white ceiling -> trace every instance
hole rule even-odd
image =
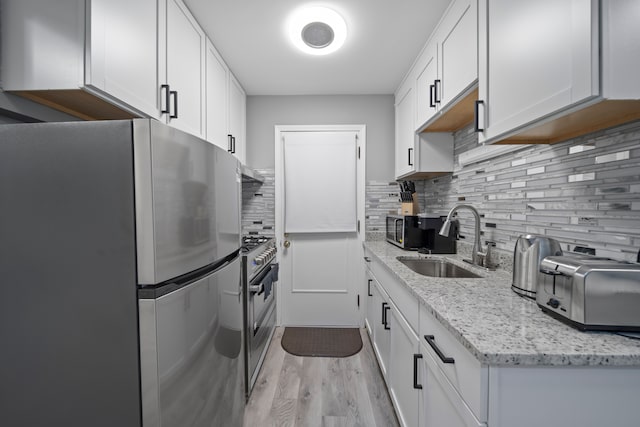
[[[417,56],[450,0],[332,0],[308,3],[298,0],[184,0],[187,5],[249,95],[304,95],[363,94],[392,94]],[[298,51],[287,38],[286,25],[288,15],[297,8],[308,4],[329,7],[340,13],[346,19],[348,30],[347,40],[341,50],[326,56],[311,56]]]

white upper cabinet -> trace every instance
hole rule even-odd
[[[476,83],[478,76],[477,72],[478,60],[477,49],[478,31],[477,18],[478,20],[477,0],[460,0],[452,3],[438,28],[438,75],[441,82],[436,85],[436,101],[441,109],[451,103],[469,88]]]
[[[231,149],[228,139],[228,96],[227,89],[229,70],[211,42],[207,39],[206,64],[206,139],[218,146],[226,150]]]
[[[436,85],[441,86],[438,82],[438,57],[437,59],[438,46],[436,42],[432,41],[427,45],[419,59],[419,61],[416,65],[416,80],[415,84],[416,96],[416,123],[419,124],[426,122],[434,116],[438,110],[438,105],[436,102]]]
[[[640,83],[636,77],[640,64],[640,28],[637,24],[640,14],[640,2],[629,0],[545,0],[526,2],[515,2],[507,0],[481,0],[479,27],[479,104],[477,108],[476,124],[479,129],[479,142],[556,142],[640,117],[640,104],[636,102],[615,102],[615,98],[639,99]]]
[[[87,44],[85,65],[86,69],[85,84],[100,90],[109,95],[152,117],[157,117],[159,113],[157,68],[158,64],[158,16],[157,0],[91,0],[86,3],[87,10],[86,31]]]
[[[160,87],[162,111],[164,120],[172,126],[200,137],[205,137],[205,80],[206,38],[205,34],[181,0],[166,0],[166,40],[166,78]]]
[[[458,0],[451,3],[416,63],[416,90],[417,106],[416,127],[421,131],[451,131],[472,121],[470,113],[460,118],[458,113],[449,116],[445,114],[469,94],[474,101],[476,95],[473,91],[476,87],[478,75],[478,19],[477,0]]]
[[[207,41],[206,64],[206,139],[211,142],[235,155],[243,165],[246,161],[245,139],[246,131],[246,95],[240,84],[230,71],[211,42]]]
[[[416,137],[414,131],[413,121],[414,113],[414,89],[409,83],[412,83],[407,79],[408,83],[400,88],[396,94],[395,113],[395,131],[396,135],[395,150],[395,169],[396,177],[403,176],[416,170],[415,161],[415,145]]]
[[[597,19],[597,0],[541,0],[533,2],[515,2],[508,0],[493,0],[481,8],[481,80],[479,97],[483,104],[480,113],[485,130],[480,133],[482,140],[490,140],[542,117],[598,95],[598,31],[591,23]]]
[[[43,2],[39,0],[3,0],[0,25],[2,29],[1,70],[1,84],[3,90],[12,92],[86,120],[151,117],[209,141],[233,153],[244,163],[245,157],[246,96],[243,90],[182,0],[58,0],[54,2]]]
[[[11,91],[84,119],[102,119],[125,118],[143,115],[159,118],[157,69],[158,65],[158,9],[156,0],[141,0],[133,2],[122,0],[60,0],[53,2],[33,0],[7,0],[2,2],[1,24],[2,32],[2,89]]]
[[[416,104],[414,87],[412,78],[407,78],[396,94],[395,115],[395,170],[396,178],[428,178],[453,171],[453,136],[449,133],[430,133],[416,134],[414,125],[415,109]]]
[[[245,143],[246,127],[246,96],[244,91],[240,84],[233,75],[230,75],[229,84],[229,133],[231,140],[231,151],[239,160],[243,165],[246,161]]]
[[[640,65],[640,32],[638,24],[640,23],[640,3],[636,0],[604,0],[602,6],[602,65],[603,73],[602,77],[603,97],[608,99],[629,100],[640,100],[640,83],[638,79],[638,72]]]

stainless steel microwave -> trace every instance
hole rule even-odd
[[[390,215],[386,217],[386,240],[391,243],[404,249],[416,249],[424,247],[424,230],[420,229],[417,216]]]

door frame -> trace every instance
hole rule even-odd
[[[284,245],[284,215],[282,203],[284,192],[284,158],[283,133],[290,132],[336,132],[347,131],[356,132],[357,138],[357,146],[359,153],[356,158],[357,164],[356,198],[357,202],[358,240],[356,259],[362,259],[364,252],[363,244],[365,239],[366,230],[365,217],[366,169],[366,125],[362,124],[352,125],[274,125],[275,141],[275,231],[278,263],[280,262]],[[362,328],[366,307],[366,301],[363,297],[364,269],[356,267],[356,289],[360,299],[358,318],[358,325]],[[280,292],[276,292],[276,325],[282,325],[283,313],[283,298]]]

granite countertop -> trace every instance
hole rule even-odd
[[[609,332],[582,332],[563,323],[542,312],[534,301],[517,295],[510,288],[512,277],[510,272],[502,270],[488,272],[463,263],[461,255],[430,255],[434,258],[445,258],[454,263],[476,272],[483,277],[472,279],[434,278],[415,273],[399,261],[395,257],[429,257],[412,251],[405,251],[383,241],[365,241],[364,246],[415,294],[421,304],[439,320],[481,363],[489,365],[547,365],[566,366],[571,365],[586,366],[590,365],[613,366],[640,366],[640,341]]]

